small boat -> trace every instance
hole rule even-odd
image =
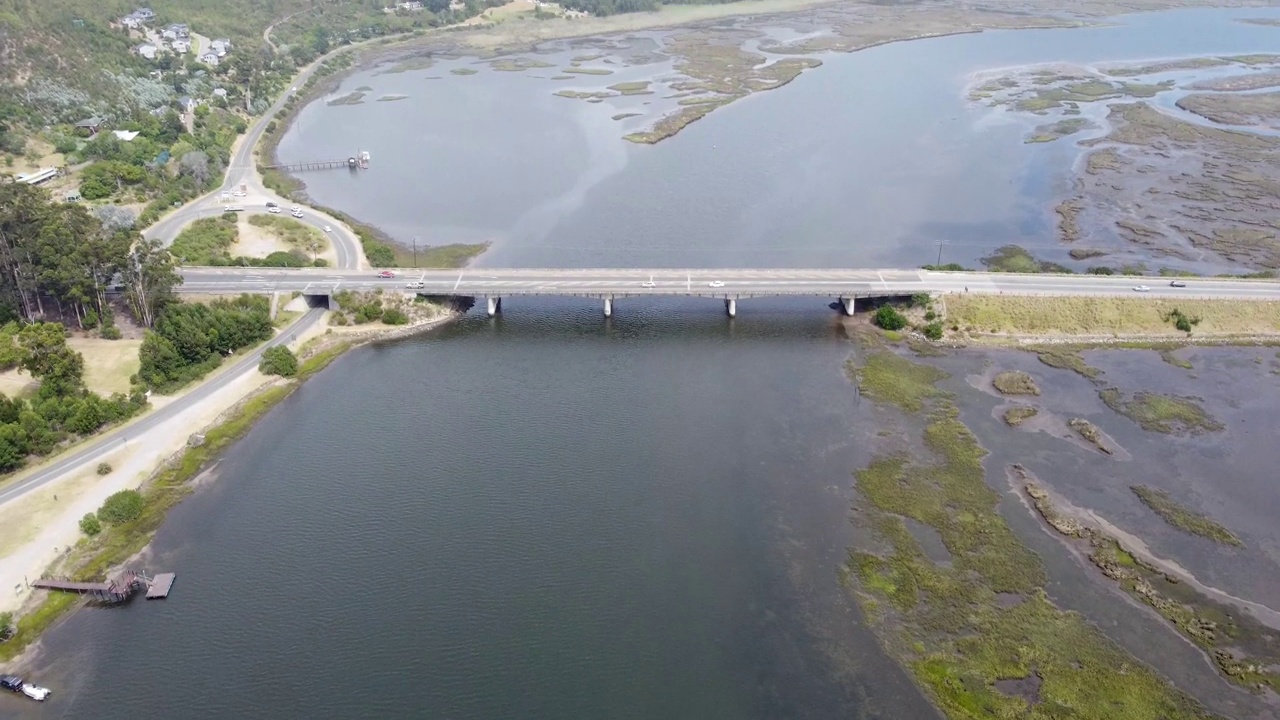
[[[21,691],[26,696],[34,700],[42,702],[51,694],[51,690],[31,683],[23,683]]]

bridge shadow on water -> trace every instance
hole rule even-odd
[[[504,298],[500,314],[488,318],[483,301],[456,322],[427,335],[439,340],[485,335],[521,342],[615,341],[673,342],[706,341],[801,341],[844,340],[848,337],[846,324],[863,320],[844,316],[838,302],[827,303],[817,298],[758,298],[738,301],[737,317],[727,317],[722,300],[714,298],[630,298],[614,300],[612,317],[604,317],[601,301],[595,299],[527,296]],[[397,344],[405,340],[394,340],[383,344]],[[859,315],[867,309],[859,305]]]

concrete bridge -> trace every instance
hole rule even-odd
[[[178,291],[196,294],[280,293],[300,292],[314,303],[328,303],[340,291],[397,290],[431,296],[484,298],[490,316],[500,313],[504,298],[529,295],[574,296],[600,300],[604,316],[612,316],[615,301],[631,297],[690,296],[721,299],[729,316],[736,316],[738,300],[758,297],[814,296],[838,301],[846,314],[852,314],[857,299],[960,292],[991,294],[1067,296],[1153,296],[1157,297],[1280,300],[1280,284],[1274,281],[1212,278],[1183,278],[952,272],[892,269],[876,270],[811,269],[485,269],[444,270],[400,269],[386,271],[315,268],[300,269],[191,267],[182,269],[184,283]]]

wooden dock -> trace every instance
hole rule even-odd
[[[298,172],[302,171],[346,168],[351,169],[369,169],[370,157],[368,151],[360,151],[356,155],[343,159],[305,161],[267,166],[267,168],[287,172]]]
[[[174,573],[162,573],[155,575],[148,586],[146,597],[147,600],[167,598],[176,576]]]
[[[103,582],[92,582],[74,581],[67,578],[41,578],[30,584],[32,587],[54,591],[69,592],[87,596],[98,602],[109,604],[114,604],[126,601],[137,591],[146,588],[146,599],[164,598],[168,596],[176,576],[172,573],[160,573],[151,578],[138,571],[126,570],[116,577]]]

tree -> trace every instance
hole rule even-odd
[[[277,375],[288,378],[296,376],[298,368],[297,358],[288,347],[281,345],[276,345],[264,351],[259,367],[260,372],[269,375]]]
[[[873,318],[873,322],[878,326],[886,330],[895,331],[900,330],[906,327],[908,323],[907,318],[900,312],[892,306],[886,305],[879,308]]]
[[[74,394],[83,388],[83,358],[79,353],[67,346],[65,330],[61,323],[37,323],[24,327],[18,334],[18,342],[24,353],[21,366],[34,377],[41,380],[39,396],[43,398],[58,397]]]
[[[98,517],[101,521],[111,524],[117,524],[129,522],[140,516],[145,505],[144,497],[137,490],[122,490],[108,497],[98,512]]]
[[[136,242],[123,271],[124,280],[127,287],[126,298],[136,319],[146,327],[152,327],[162,310],[176,300],[172,289],[181,283],[181,278],[174,269],[172,258],[158,239],[141,238]]]
[[[26,434],[21,426],[17,424],[9,423],[0,426],[0,471],[8,472],[21,466],[29,450]]]
[[[109,204],[94,208],[92,212],[101,224],[103,235],[110,236],[120,231],[129,230],[135,226],[137,219],[137,214],[129,209]]]
[[[205,186],[210,176],[209,158],[206,153],[199,151],[191,151],[182,155],[179,161],[179,174],[191,176],[200,187]]]

